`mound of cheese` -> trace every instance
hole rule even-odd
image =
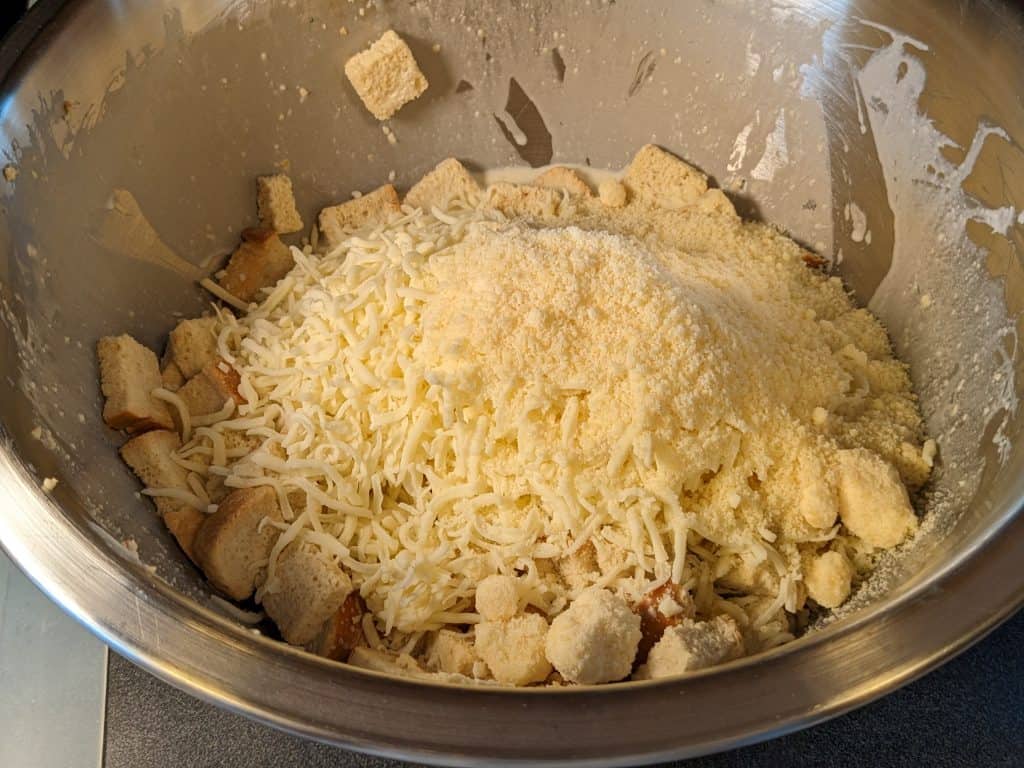
[[[377,630],[395,648],[412,648],[426,632],[480,620],[474,609],[475,587],[491,573],[517,573],[521,603],[554,617],[588,586],[601,585],[632,602],[668,581],[692,591],[703,615],[726,613],[764,630],[766,645],[789,638],[786,616],[811,597],[829,608],[849,594],[851,573],[868,568],[876,550],[900,543],[917,525],[907,495],[929,475],[920,419],[905,366],[893,358],[885,331],[867,311],[855,309],[839,282],[805,265],[806,252],[774,229],[740,221],[720,192],[709,204],[680,207],[634,193],[630,204],[612,209],[595,198],[543,190],[540,206],[511,185],[497,185],[479,198],[456,200],[446,211],[407,208],[385,226],[349,237],[324,255],[293,248],[297,266],[251,312],[238,318],[222,310],[217,319],[220,355],[239,371],[245,404],[210,430],[259,437],[262,447],[219,471],[228,487],[270,485],[277,490],[284,522],[267,566],[272,585],[276,557],[299,535],[338,557],[365,599]]]

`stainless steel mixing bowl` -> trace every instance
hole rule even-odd
[[[1018,10],[992,2],[676,2],[352,1],[232,2],[213,0],[42,0],[1,48],[0,145],[10,166],[0,184],[0,542],[15,560],[53,599],[118,650],[161,677],[197,695],[297,733],[363,750],[454,763],[506,760],[621,763],[696,754],[787,732],[860,705],[927,671],[989,630],[1024,600],[1024,524],[1016,515],[1024,490],[1020,446],[1018,313],[1024,300],[1024,32]],[[786,648],[678,680],[590,689],[495,691],[415,684],[335,665],[262,637],[231,619],[171,541],[116,454],[118,438],[100,422],[93,343],[103,334],[127,331],[158,347],[177,316],[200,312],[205,298],[192,282],[254,220],[254,175],[288,167],[306,214],[394,174],[402,186],[451,153],[479,167],[569,161],[616,168],[648,140],[666,146],[709,172],[749,216],[762,216],[838,262],[837,271],[888,325],[900,353],[910,362],[940,457],[923,532],[914,546],[888,562],[842,614]],[[345,59],[390,25],[405,35],[430,80],[430,90],[391,121],[395,145],[359,104],[340,71]],[[47,476],[60,481],[50,494],[40,489]],[[136,541],[140,560],[118,542]]]

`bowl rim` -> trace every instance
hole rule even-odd
[[[683,758],[755,743],[830,719],[903,686],[975,643],[1024,604],[1024,573],[1016,567],[1024,555],[1024,499],[1006,508],[977,541],[942,565],[930,579],[878,603],[879,608],[846,618],[785,646],[679,679],[564,689],[508,689],[416,682],[336,664],[253,633],[118,557],[93,533],[69,519],[15,453],[14,441],[0,421],[0,546],[35,584],[81,624],[119,653],[168,683],[209,702],[304,737],[381,756],[440,764],[472,765],[501,763],[622,765]],[[76,0],[39,0],[0,43],[0,78],[5,92],[26,51]],[[772,679],[808,683],[776,709],[757,709],[767,697],[762,689]],[[710,703],[705,713],[689,711],[684,725],[664,717],[667,706],[693,698]],[[742,715],[727,727],[715,726],[713,701],[731,703]],[[623,728],[637,727],[638,737],[586,726],[614,712]],[[330,713],[303,710],[303,696],[318,696],[337,705]],[[395,735],[393,717],[376,718],[391,708],[404,713],[411,735]],[[956,608],[950,616],[935,609],[939,594],[947,604],[957,595]],[[888,636],[912,639],[896,651],[884,641]],[[543,738],[565,737],[570,742],[552,750]],[[456,730],[439,727],[442,712],[445,719],[460,719]],[[531,733],[504,741],[519,726]],[[864,636],[880,641],[876,647],[864,648]],[[575,718],[564,728],[558,722],[568,714]],[[429,726],[442,738],[430,739]]]

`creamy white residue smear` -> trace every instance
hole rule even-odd
[[[759,112],[755,114],[755,120],[747,124],[739,133],[735,139],[731,153],[728,160],[727,171],[734,172],[741,168],[746,157],[748,145],[748,140],[755,123],[759,121]]]
[[[777,171],[789,162],[789,156],[786,138],[786,127],[785,110],[779,110],[774,127],[771,133],[767,136],[763,155],[751,173],[752,178],[763,181],[772,181]]]
[[[926,512],[918,536],[892,557],[887,556],[854,597],[822,623],[828,623],[862,608],[888,592],[909,570],[926,563],[934,541],[948,533],[976,495],[991,447],[1000,464],[1008,459],[1011,447],[1007,430],[1018,407],[1014,366],[1019,350],[1015,326],[1007,311],[1003,283],[986,272],[986,252],[967,235],[968,222],[980,222],[1004,237],[1015,220],[1021,224],[1024,216],[1007,204],[989,209],[962,189],[990,136],[1007,137],[1001,127],[980,123],[961,163],[950,162],[939,150],[956,145],[919,107],[927,76],[920,52],[928,51],[928,45],[879,24],[860,22],[889,36],[892,42],[876,50],[854,77],[859,116],[873,137],[893,219],[893,254],[890,268],[868,305],[886,323],[899,354],[912,363],[930,434],[936,438],[941,455],[926,502]],[[851,239],[870,243],[866,219],[861,209],[851,202],[843,211],[851,226]],[[943,312],[932,311],[937,303]]]
[[[844,216],[851,225],[850,237],[853,242],[862,242],[866,240],[869,235],[866,215],[862,209],[855,203],[851,202],[844,206]]]
[[[1004,430],[1017,405],[1012,360],[1006,356],[1004,339],[1015,332],[1007,319],[1001,284],[991,279],[985,271],[984,254],[965,234],[968,221],[987,223],[996,233],[1005,234],[1016,211],[1010,208],[987,209],[963,190],[962,184],[969,177],[989,135],[1007,136],[999,127],[980,124],[962,163],[955,166],[939,149],[956,144],[917,108],[926,80],[925,66],[913,50],[928,51],[926,44],[879,25],[862,22],[889,34],[893,42],[876,52],[857,75],[857,82],[868,103],[866,111],[885,178],[889,205],[894,214],[894,241],[892,265],[868,307],[887,321],[896,344],[911,353],[916,346],[935,350],[927,370],[946,371],[960,369],[959,375],[979,382],[954,393],[958,399],[982,398],[973,408],[960,404],[958,418],[951,421],[941,412],[930,414],[931,429],[940,435],[962,427],[963,413],[981,413],[986,404],[997,421],[993,439],[1002,457],[1008,455],[1009,446]],[[966,294],[987,298],[980,312],[949,305],[951,320],[969,327],[974,349],[949,346],[947,333],[936,334],[935,322],[916,313],[903,311],[914,290],[940,296],[956,296],[958,287],[970,283],[973,289]],[[1005,379],[1010,382],[999,402],[989,403],[989,383]],[[921,253],[921,244],[934,242],[937,233],[947,249],[940,254]],[[958,382],[926,381],[929,388],[954,388]],[[970,464],[970,456],[946,456],[948,467],[950,460]],[[945,402],[936,392],[924,402]]]

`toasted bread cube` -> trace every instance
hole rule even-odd
[[[260,447],[264,440],[262,437],[249,435],[243,431],[227,430],[222,433],[225,442],[225,446],[228,451],[239,450],[245,450],[246,453],[250,453]]]
[[[261,290],[274,285],[290,271],[294,265],[294,260],[290,250],[271,228],[246,228],[242,233],[242,243],[232,255],[219,282],[223,288],[242,301],[247,303],[255,301]]]
[[[368,110],[380,121],[387,120],[403,106],[421,95],[429,85],[406,42],[393,31],[389,29],[366,50],[350,58],[345,65],[345,73]]]
[[[540,187],[499,182],[490,186],[488,193],[487,205],[511,218],[522,217],[549,219],[557,217],[562,199],[562,195],[558,190]]]
[[[303,229],[303,223],[297,208],[291,180],[285,173],[257,177],[257,197],[258,213],[261,224],[281,234],[297,232]]]
[[[316,638],[309,645],[307,649],[318,655],[337,661],[345,661],[354,649],[366,643],[362,629],[362,618],[365,611],[365,604],[359,593],[354,591],[347,596],[337,611],[325,622]]]
[[[217,358],[204,366],[200,373],[190,379],[176,393],[185,402],[191,416],[202,416],[220,411],[229,399],[234,399],[239,404],[245,401],[239,393],[240,376],[238,371],[221,359]]]
[[[133,438],[125,443],[120,450],[121,457],[148,489],[167,488],[187,489],[187,471],[172,459],[172,453],[179,448],[181,444],[179,436],[176,432],[168,430],[153,430]],[[153,497],[160,515],[165,516],[180,506],[181,502],[165,497]]]
[[[676,157],[654,145],[646,145],[637,153],[626,172],[624,181],[637,196],[663,208],[676,210],[694,205],[708,188],[706,176]]]
[[[350,578],[342,568],[316,546],[300,540],[291,543],[282,551],[277,561],[273,583],[268,583],[262,601],[266,613],[277,625],[284,639],[293,645],[305,645],[315,638],[327,620],[336,613],[353,589]]]
[[[404,200],[405,204],[428,211],[434,206],[444,210],[453,199],[468,200],[480,191],[479,185],[464,166],[455,158],[447,158],[419,180],[407,193]]]
[[[680,624],[685,619],[693,619],[696,611],[694,602],[688,591],[681,586],[672,582],[667,582],[660,587],[644,595],[633,607],[634,612],[641,617],[641,638],[633,664],[640,664],[645,661],[651,649],[661,638],[667,628]]]
[[[205,513],[185,504],[180,504],[163,515],[163,520],[166,526],[175,538],[181,548],[192,561],[196,562],[194,544],[198,531],[207,518]]]
[[[186,380],[177,364],[172,361],[165,363],[161,370],[161,379],[163,388],[173,392],[175,392],[183,386]]]
[[[183,320],[170,332],[168,343],[168,357],[177,367],[185,380],[192,378],[206,365],[218,357],[216,329],[217,321],[214,316]]]
[[[171,414],[165,403],[152,397],[152,391],[162,386],[161,373],[156,355],[129,335],[103,337],[97,344],[102,392],[106,399],[103,410],[103,419],[108,426],[133,433],[156,429],[170,429],[174,426]]]
[[[193,546],[196,561],[213,585],[233,599],[242,600],[251,596],[255,590],[258,573],[258,564],[268,557],[279,532],[274,526],[265,525],[259,529],[264,517],[278,522],[281,518],[275,491],[269,486],[237,489],[228,494],[212,514],[208,515],[196,533]]]
[[[573,170],[562,166],[556,166],[549,169],[533,180],[532,185],[540,187],[563,190],[572,195],[587,197],[592,196],[592,191],[588,184]]]
[[[349,201],[323,209],[319,215],[319,226],[327,241],[329,247],[333,248],[345,239],[346,235],[366,226],[374,226],[387,223],[391,216],[401,213],[399,198],[395,189],[391,184],[386,184],[371,192]]]
[[[173,488],[188,490],[187,471],[172,459],[171,455],[180,445],[180,439],[177,433],[166,430],[153,430],[130,440],[121,447],[121,454],[123,459],[148,488]],[[177,500],[166,497],[152,497],[165,524],[189,558],[195,561],[193,544],[197,530],[206,518],[205,513]]]

